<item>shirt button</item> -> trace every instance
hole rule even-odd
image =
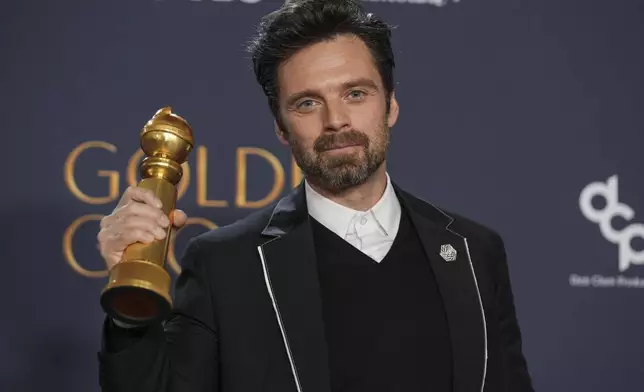
[[[360,221],[361,224],[364,225],[367,223],[367,219],[366,217],[362,217]]]

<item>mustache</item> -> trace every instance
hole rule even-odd
[[[369,143],[369,138],[363,133],[355,130],[351,130],[335,134],[329,134],[320,136],[314,143],[314,151],[319,153],[327,150],[358,145],[368,147]]]

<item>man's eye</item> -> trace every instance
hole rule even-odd
[[[297,108],[300,109],[309,109],[313,107],[315,103],[313,100],[304,100],[297,104]]]
[[[352,99],[361,99],[363,98],[365,94],[363,91],[357,90],[353,90],[349,93],[349,97]]]

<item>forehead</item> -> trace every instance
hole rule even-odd
[[[381,80],[376,65],[368,48],[360,38],[353,36],[342,36],[311,45],[297,52],[280,66],[278,72],[278,78],[279,88],[283,97],[302,90],[327,90],[341,85],[348,80],[359,78],[367,78],[373,80],[376,84],[381,85]]]

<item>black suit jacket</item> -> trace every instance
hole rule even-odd
[[[219,228],[191,239],[182,260],[182,271],[175,285],[173,316],[163,325],[155,325],[142,330],[121,330],[106,318],[102,346],[99,353],[100,383],[104,392],[330,392],[330,379],[314,248],[304,189],[301,185],[277,203],[229,226]],[[496,233],[478,224],[442,210],[413,196],[394,185],[401,204],[408,211],[421,239],[437,281],[447,315],[453,356],[454,382],[452,392],[533,392],[522,348],[503,242]],[[457,251],[456,260],[448,262],[439,255],[443,244],[451,244]]]

